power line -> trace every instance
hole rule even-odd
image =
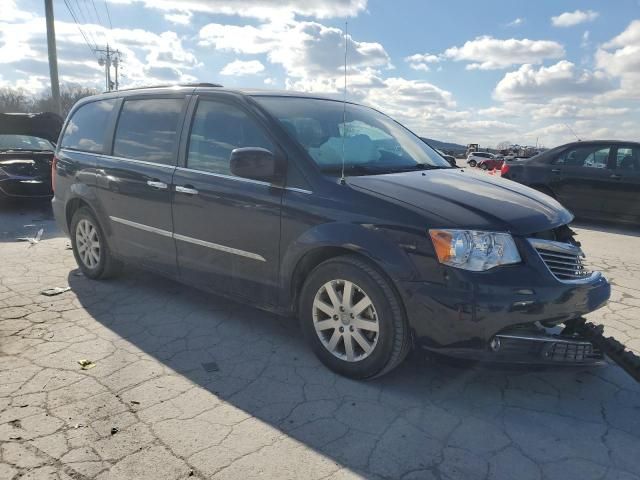
[[[90,20],[90,13],[87,7],[86,11],[87,15],[85,15],[85,12],[81,6],[80,0],[75,0],[80,19],[84,25],[88,25],[92,23]],[[97,48],[97,43],[96,38],[91,28],[87,30],[89,38],[93,41],[94,48]],[[86,8],[86,5],[83,1],[82,3]]]
[[[106,43],[107,43],[109,39],[107,38],[106,29],[106,25],[104,25],[96,7],[94,0],[90,0],[93,8],[94,13],[98,23],[102,30],[102,35],[105,42]]]
[[[104,4],[108,19],[109,25],[110,30],[112,30],[112,23],[110,13],[107,2],[107,0],[104,0]]]
[[[93,56],[94,55],[95,57],[95,45],[93,48],[91,45],[80,25],[75,14],[75,13],[71,7],[68,0],[64,0],[64,2],[67,8],[78,28],[86,44],[90,50]]]

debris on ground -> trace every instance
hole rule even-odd
[[[74,425],[74,428],[77,429],[83,427],[85,427],[85,425],[80,423],[78,423]]]
[[[8,424],[15,428],[22,428],[22,425],[20,420],[19,419],[16,419],[9,421]]]
[[[54,288],[49,288],[41,291],[40,293],[43,295],[48,296],[55,296],[66,292],[72,289],[70,288],[72,287],[52,287]]]
[[[132,400],[131,403],[135,405],[140,405],[140,402],[138,401]]]
[[[87,370],[92,368],[96,366],[96,364],[90,360],[84,359],[82,359],[77,362],[80,364],[82,370]]]
[[[114,435],[119,432],[119,428],[114,426],[115,427],[112,427],[110,432],[112,436],[113,435]]]
[[[36,244],[39,243],[44,231],[44,228],[41,228],[36,234],[34,237],[18,237],[16,240],[18,241],[29,242],[31,246]]]

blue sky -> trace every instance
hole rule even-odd
[[[443,140],[492,146],[503,141],[551,146],[574,140],[567,123],[583,138],[622,138],[638,140],[640,85],[640,0],[527,1],[323,0],[106,0],[113,25],[110,29],[104,0],[54,0],[61,80],[70,85],[104,87],[103,71],[80,32],[99,47],[108,42],[123,52],[121,86],[198,81],[218,82],[228,86],[282,88],[340,94],[344,22],[349,21],[349,98],[379,108],[402,121],[419,134]],[[34,94],[49,87],[42,0],[3,0],[4,10],[0,18],[0,87],[15,87]],[[65,3],[69,3],[81,25],[76,25]]]

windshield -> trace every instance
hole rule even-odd
[[[54,151],[54,146],[47,140],[39,137],[23,135],[5,134],[0,134],[0,151],[13,150],[44,151]]]
[[[343,154],[345,174],[363,175],[440,168],[451,168],[447,161],[419,138],[390,118],[370,108],[351,104],[344,104],[338,101],[290,97],[255,97],[305,149],[322,171],[328,174],[341,174]]]

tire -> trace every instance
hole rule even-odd
[[[304,337],[323,364],[338,374],[355,379],[365,379],[383,375],[399,365],[405,358],[411,348],[410,332],[400,298],[389,281],[369,263],[353,254],[334,258],[323,262],[310,273],[301,292],[298,312]],[[344,311],[340,312],[342,297],[347,282],[351,282],[352,302],[346,302]],[[331,301],[328,286],[334,289],[336,302]],[[358,313],[367,302],[365,296],[372,304]],[[347,341],[353,346],[350,353],[347,348]],[[370,351],[366,351],[363,345],[369,345]]]
[[[71,222],[70,233],[73,253],[79,267],[85,276],[91,279],[106,279],[115,276],[121,269],[121,263],[114,258],[110,251],[106,241],[106,238],[100,225],[92,211],[86,207],[81,207],[74,214]]]
[[[469,166],[472,167],[476,167],[477,163],[475,160],[469,160],[468,163]]]
[[[488,170],[488,165],[484,163],[480,165],[480,168],[485,171]]]

